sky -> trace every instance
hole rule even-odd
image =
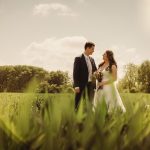
[[[150,60],[150,0],[77,0],[0,0],[0,53],[1,51],[0,60],[0,65],[32,65],[44,68],[49,71],[58,70],[68,71],[71,76],[72,74],[74,58],[84,52],[84,45],[86,41],[91,41],[95,43],[95,51],[92,57],[94,58],[97,65],[102,61],[102,55],[107,49],[111,49],[114,53],[115,58],[118,64],[118,77],[122,78],[124,74],[123,65],[130,63],[140,64],[145,60]]]

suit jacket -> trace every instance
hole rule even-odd
[[[72,86],[77,87],[84,88],[88,82],[88,78],[89,72],[88,74],[88,69],[84,54],[81,55],[77,57],[75,57],[73,71],[73,77],[74,85]],[[97,67],[96,67],[94,59],[91,57],[90,56],[90,60],[92,65],[92,73],[96,71],[97,69]],[[95,88],[96,84],[96,82],[94,86]]]

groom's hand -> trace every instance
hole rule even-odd
[[[80,88],[79,87],[75,87],[75,93],[80,93]]]

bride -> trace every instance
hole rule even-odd
[[[97,78],[99,74],[99,77],[97,81],[96,92],[95,90],[94,101],[94,108],[96,107],[98,103],[102,102],[104,99],[107,106],[108,112],[111,112],[118,109],[121,109],[122,112],[126,112],[126,110],[123,104],[120,96],[116,86],[115,82],[117,79],[117,64],[114,58],[113,52],[109,50],[107,50],[103,55],[103,59],[104,61],[100,64],[98,69],[95,75]]]

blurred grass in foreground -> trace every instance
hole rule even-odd
[[[75,114],[74,109],[74,95],[70,94],[38,94],[26,93],[22,94],[18,93],[1,93],[0,96],[0,150],[51,150],[112,150],[149,150],[150,148],[150,95],[146,94],[121,94],[124,104],[128,112],[124,114],[118,112],[108,115],[106,108],[104,103],[100,104],[96,109],[94,113],[90,106],[86,103],[88,107],[85,108],[85,101],[82,101],[79,110],[77,114]]]

